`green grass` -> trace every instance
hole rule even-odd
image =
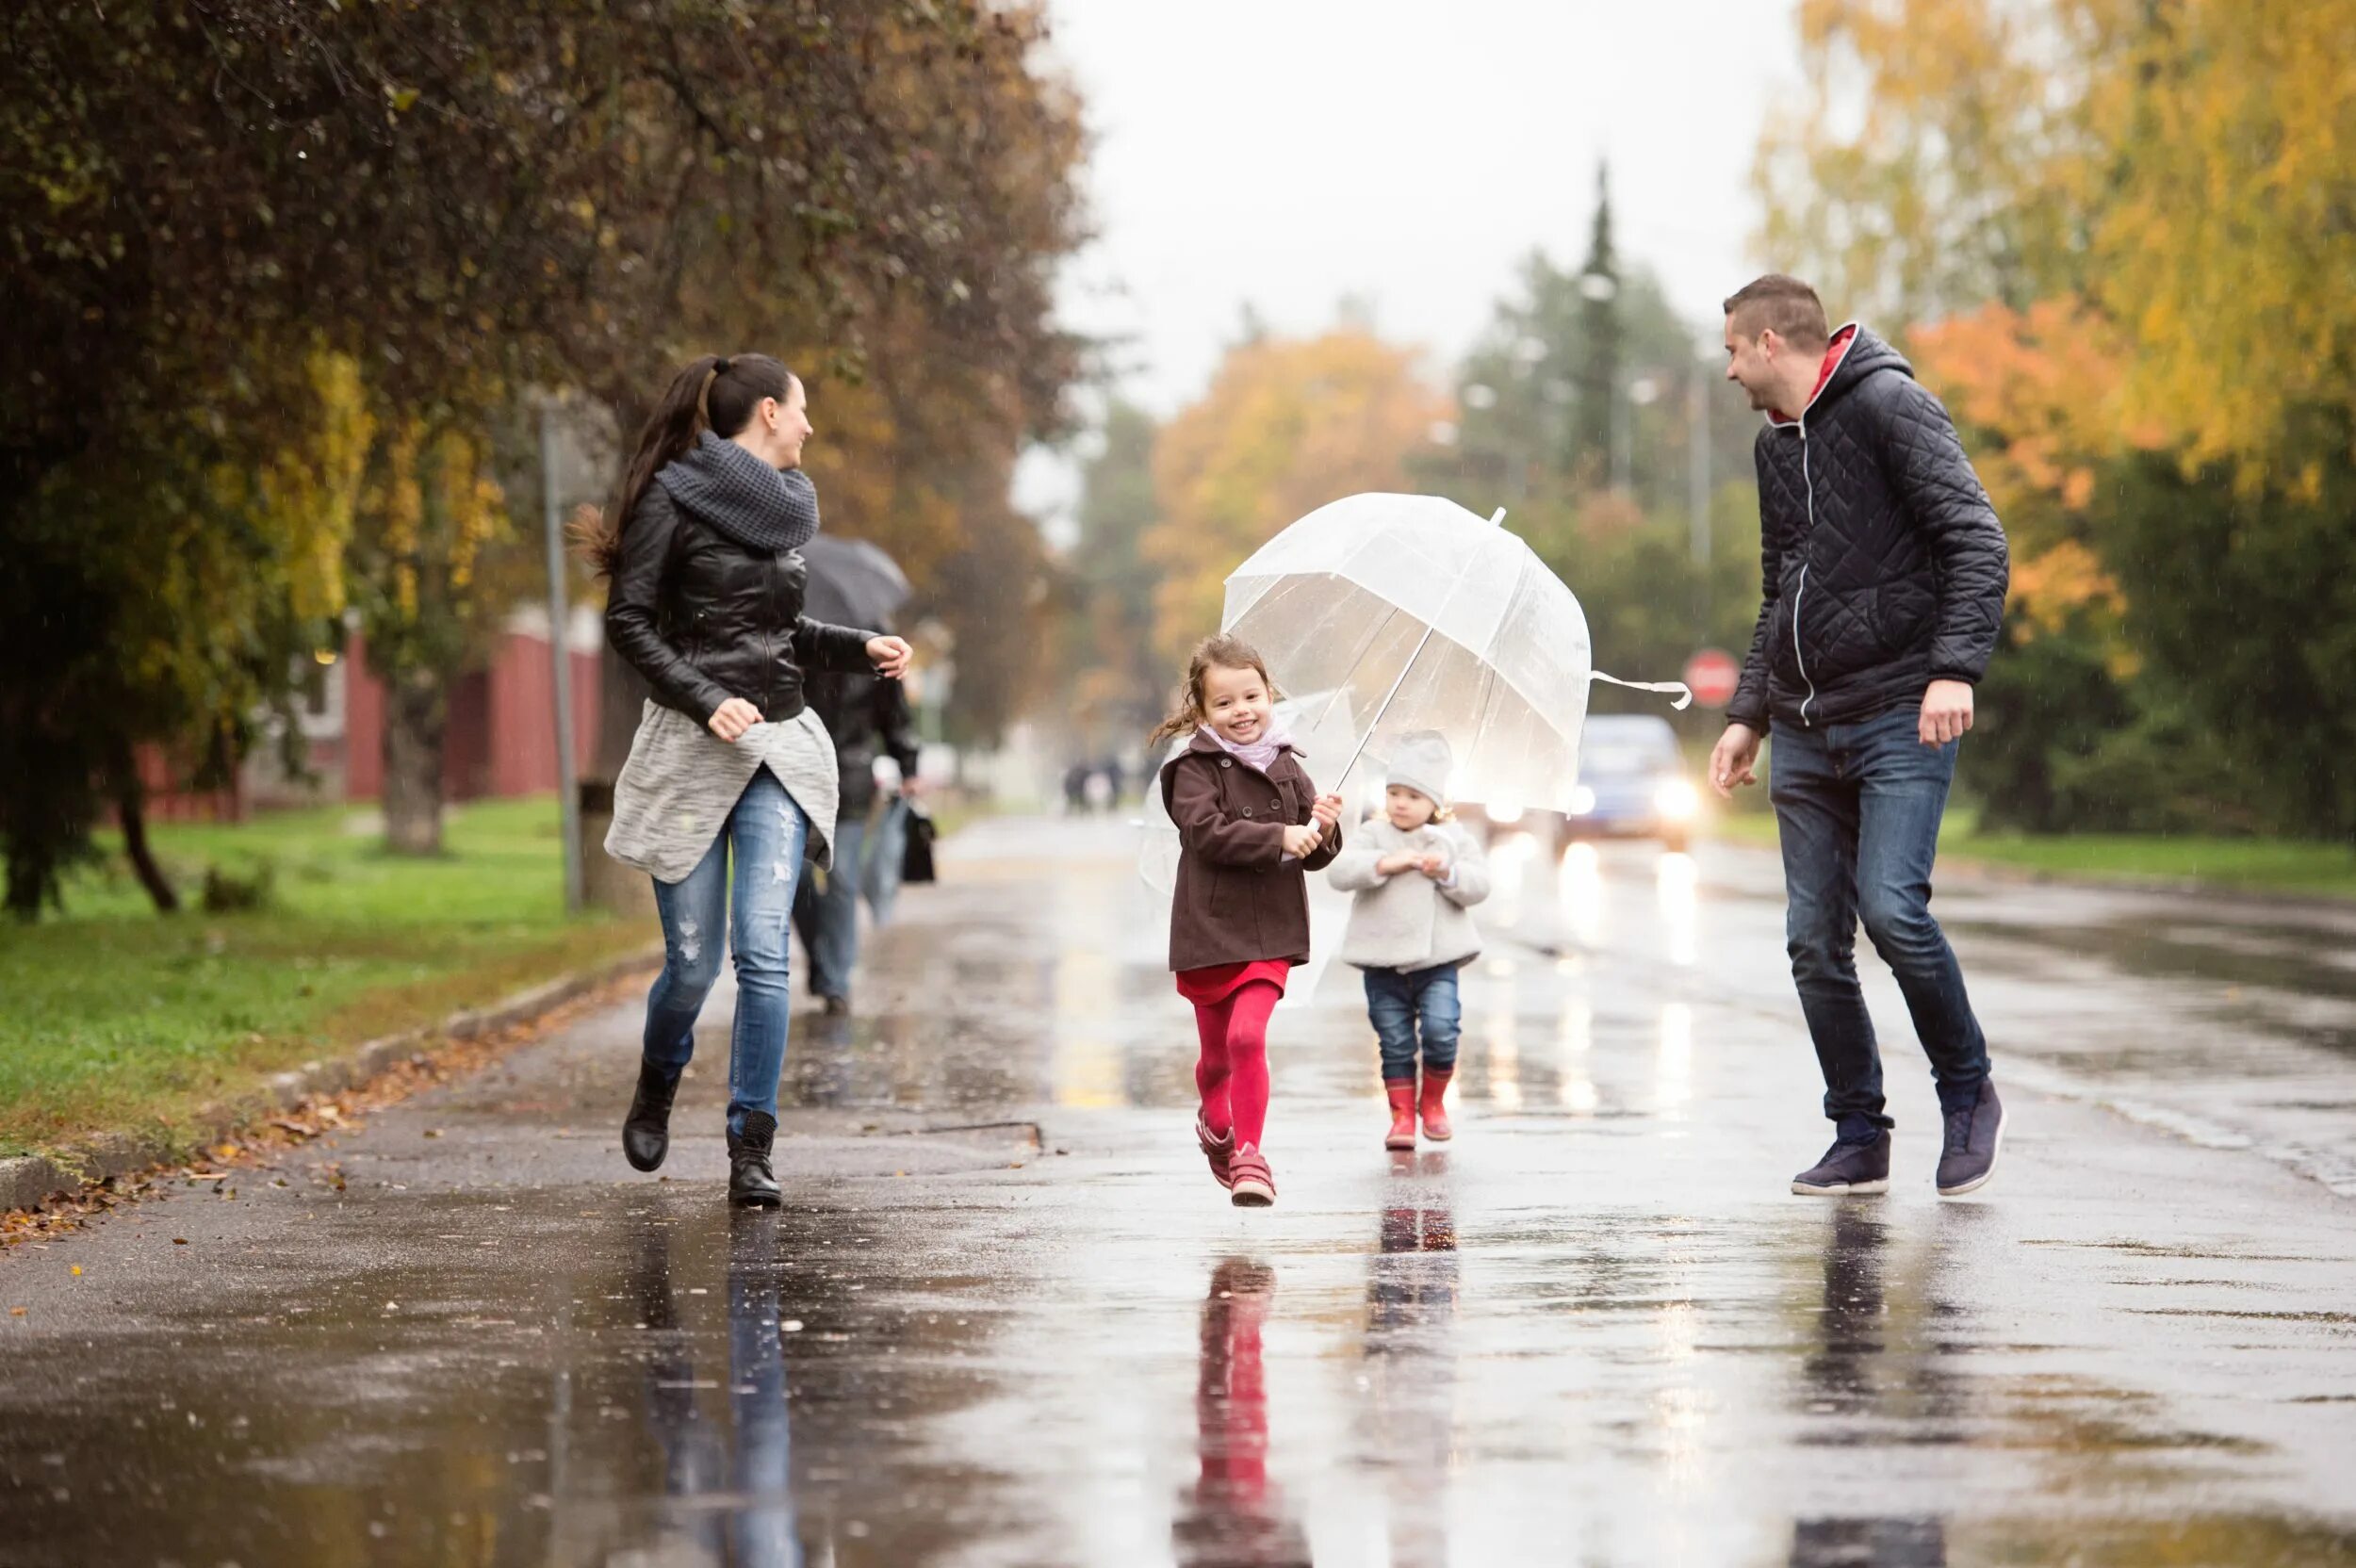
[[[265,1075],[337,1048],[423,1022],[652,940],[643,922],[564,917],[556,813],[548,800],[483,803],[450,812],[443,857],[420,861],[385,856],[366,817],[342,808],[269,815],[245,825],[161,825],[151,836],[191,908],[159,918],[117,856],[69,883],[65,909],[31,926],[0,925],[0,1155],[51,1148],[90,1131],[173,1132],[200,1103],[253,1089]],[[272,903],[261,911],[210,915],[193,907],[208,863],[242,874],[264,863],[274,869]]]
[[[2046,836],[1978,831],[1973,810],[1951,810],[1941,833],[1941,857],[1949,863],[1979,863],[2084,880],[2151,880],[2182,882],[2232,890],[2320,897],[2356,898],[2356,851],[2347,845],[2307,841],[2095,834]],[[1725,841],[1772,848],[1777,841],[1774,816],[1761,812],[1724,813],[1712,822],[1711,835]]]

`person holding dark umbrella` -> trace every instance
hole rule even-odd
[[[904,684],[858,672],[815,673],[808,680],[808,699],[834,740],[840,777],[841,801],[832,867],[826,874],[804,877],[794,896],[793,921],[809,955],[808,985],[830,1017],[848,1013],[859,942],[859,890],[876,885],[867,861],[890,847],[871,822],[878,793],[875,774],[877,759],[888,754],[898,764],[903,796],[918,793],[918,743]],[[809,571],[807,596],[811,615],[826,618],[858,612],[851,625],[890,625],[910,594],[907,580],[890,555],[872,544],[821,533],[802,550]]]

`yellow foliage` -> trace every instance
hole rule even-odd
[[[2096,74],[2087,99],[2092,128],[2115,154],[2119,182],[2094,230],[2102,265],[2092,272],[2092,293],[2135,333],[2137,353],[2127,394],[2130,414],[2170,429],[2184,445],[2187,465],[2230,460],[2249,483],[2270,479],[2297,489],[2305,463],[2293,455],[2297,409],[2356,406],[2356,302],[2347,284],[2356,273],[2356,228],[2347,219],[2356,201],[2356,90],[2351,90],[2350,59],[2356,57],[2356,0],[2175,0],[2161,15],[2123,0],[2071,0],[2083,24],[2117,57],[2118,68]]]
[[[1259,546],[1306,512],[1349,494],[1408,487],[1407,459],[1427,444],[1432,424],[1447,415],[1448,403],[1417,378],[1410,354],[1358,330],[1338,330],[1311,340],[1263,339],[1231,349],[1205,397],[1172,419],[1156,443],[1153,474],[1162,519],[1143,537],[1142,553],[1163,572],[1155,596],[1155,645],[1174,666],[1193,643],[1219,626],[1225,577]]]
[[[2015,307],[2072,295],[2117,326],[2119,374],[2101,404],[2115,429],[2083,449],[2167,444],[2190,466],[2230,462],[2246,484],[2311,491],[2317,470],[2301,411],[2356,409],[2356,0],[1804,0],[1797,14],[1808,87],[1796,113],[1770,122],[1756,172],[1770,214],[1762,245],[1774,264],[1812,276],[1836,316],[1876,310],[1894,330],[1995,301]],[[2062,459],[2026,447],[2018,454],[2026,482],[2048,488]]]
[[[431,580],[445,584],[455,601],[463,601],[485,547],[502,536],[507,527],[503,490],[487,472],[488,448],[480,438],[453,425],[432,431],[417,415],[397,416],[384,446],[384,482],[375,498],[376,545],[390,574],[391,604],[400,622],[416,623],[422,612],[423,585]]]

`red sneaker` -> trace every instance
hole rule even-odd
[[[1214,1136],[1206,1122],[1198,1113],[1196,1127],[1199,1147],[1208,1161],[1213,1176],[1223,1188],[1232,1188],[1231,1164],[1235,1152],[1232,1130],[1229,1134]]]
[[[1452,1069],[1435,1071],[1428,1069],[1423,1071],[1420,1100],[1420,1109],[1424,1135],[1434,1141],[1445,1141],[1452,1138],[1452,1128],[1445,1111],[1444,1095],[1452,1075]]]
[[[1230,1165],[1232,1201],[1235,1206],[1261,1207],[1272,1205],[1276,1196],[1272,1174],[1268,1162],[1255,1146],[1246,1144],[1236,1147]]]
[[[1384,1148],[1391,1151],[1414,1151],[1416,1139],[1415,1083],[1412,1080],[1385,1080],[1384,1086],[1392,1117],[1391,1124],[1384,1139]]]

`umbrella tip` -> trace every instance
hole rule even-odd
[[[1489,521],[1493,526],[1500,526],[1506,514],[1506,507],[1500,506],[1495,510]]]

